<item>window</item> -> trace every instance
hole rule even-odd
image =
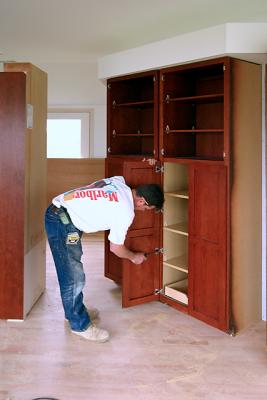
[[[67,112],[61,113],[52,112],[48,113],[47,128],[47,158],[89,158],[89,128],[90,124],[89,117],[89,112],[85,113],[71,113]]]

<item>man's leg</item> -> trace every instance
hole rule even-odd
[[[55,211],[54,207],[50,206],[47,210],[45,220],[48,239],[51,250],[54,260],[56,268],[62,301],[66,317],[69,321],[72,330],[77,331],[85,331],[91,323],[87,310],[83,303],[83,295],[82,291],[85,284],[85,276],[81,260],[82,252],[81,238],[82,234],[72,223],[67,213],[60,209]]]

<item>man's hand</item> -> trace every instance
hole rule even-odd
[[[116,256],[130,260],[132,263],[136,264],[140,264],[147,259],[144,253],[140,252],[134,252],[130,250],[124,245],[118,245],[111,242],[110,245],[110,249]]]
[[[132,262],[132,263],[136,264],[140,264],[147,259],[144,254],[145,253],[137,252],[135,253],[134,254],[134,258],[133,256],[131,260]]]

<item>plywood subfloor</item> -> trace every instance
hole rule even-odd
[[[103,344],[92,344],[72,335],[64,324],[60,298],[52,260],[48,249],[47,270],[47,290],[24,322],[0,321],[0,400],[29,400],[39,397],[53,397],[60,400],[153,400],[157,399],[172,400],[266,400],[267,392],[267,358],[265,342],[265,323],[261,322],[235,337],[231,337],[165,305],[156,302],[127,309],[121,309],[121,291],[119,286],[103,277],[103,242],[99,236],[90,241],[84,240],[84,260],[87,278],[87,284],[84,292],[86,303],[98,307],[101,314],[98,324],[110,331],[111,341]]]

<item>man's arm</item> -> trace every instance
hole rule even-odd
[[[124,244],[122,245],[115,244],[111,242],[110,243],[110,251],[120,258],[124,258],[129,260],[135,264],[140,264],[147,259],[144,254],[145,253],[139,252],[134,252],[128,249]]]

